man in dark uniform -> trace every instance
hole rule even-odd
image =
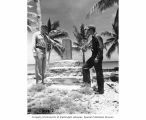
[[[90,58],[88,59],[83,67],[83,79],[84,83],[89,83],[89,84],[91,83],[90,78],[90,73],[89,69],[93,67],[94,66],[96,73],[98,89],[94,89],[96,93],[103,94],[104,92],[104,81],[102,68],[103,52],[103,47],[104,47],[103,43],[103,39],[99,36],[98,36],[96,32],[96,28],[93,26],[88,26],[87,29],[87,35],[90,35],[88,36],[92,35],[92,39],[91,41],[92,47],[91,51],[92,49],[92,54]]]

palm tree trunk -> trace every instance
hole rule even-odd
[[[47,59],[48,62],[47,64],[49,67],[50,57],[52,49],[52,44],[49,52],[48,55],[48,61]]]
[[[86,52],[82,51],[83,55],[83,64],[85,64],[85,53]]]
[[[35,4],[36,2],[37,10],[37,17],[38,27],[40,31],[41,29],[42,22],[41,19],[41,13],[40,0],[34,0]]]

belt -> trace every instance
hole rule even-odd
[[[36,46],[36,48],[38,48],[42,50],[45,50],[45,48],[40,46]]]

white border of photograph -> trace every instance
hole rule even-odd
[[[1,45],[0,49],[1,55],[1,66],[0,64],[1,69],[0,74],[1,72],[1,82],[0,86],[1,98],[1,107],[0,111],[2,120],[28,120],[26,105],[27,101],[27,95],[26,97],[27,87],[26,81],[27,77],[27,48],[26,17],[26,9],[27,9],[25,0],[20,0],[10,1],[1,1],[1,17],[0,21],[1,25],[0,30],[1,28]],[[118,120],[139,120],[143,120],[145,117],[145,105],[146,107],[145,100],[146,102],[145,95],[145,88],[146,83],[145,74],[146,61],[145,52],[146,45],[145,34],[146,21],[145,16],[145,1],[141,2],[134,1],[120,1],[120,54],[120,87],[120,107],[119,116]]]

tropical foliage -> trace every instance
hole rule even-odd
[[[106,54],[107,57],[110,58],[112,53],[117,49],[115,48],[117,48],[119,52],[119,41],[118,43],[119,35],[119,18],[118,20],[119,16],[119,9],[117,8],[116,16],[115,17],[113,25],[112,23],[112,28],[113,32],[111,33],[107,31],[103,32],[101,35],[107,36],[109,37],[106,41],[104,45],[106,46],[110,46],[109,49]],[[87,15],[86,18],[89,18],[95,11],[97,8],[97,11],[101,12],[109,8],[115,6],[113,5],[117,5],[118,7],[119,1],[120,0],[100,0],[96,3],[95,3]]]
[[[101,33],[101,35],[108,36],[109,37],[104,44],[106,47],[109,46],[110,46],[106,54],[107,57],[110,58],[112,53],[116,50],[116,47],[118,52],[119,50],[119,41],[118,43],[119,36],[118,21],[118,11],[117,11],[115,19],[113,25],[112,23],[112,28],[113,32],[110,32],[106,31]]]
[[[76,42],[73,42],[74,45],[76,45],[72,48],[78,51],[81,51],[83,55],[83,65],[85,62],[85,52],[88,51],[86,50],[90,48],[90,45],[87,45],[88,41],[88,36],[86,35],[85,28],[84,24],[83,23],[80,27],[80,30],[78,30],[76,26],[73,26],[74,30],[74,32],[73,33],[76,39]]]
[[[41,19],[41,11],[40,4],[40,0],[27,0],[27,31],[29,32],[33,32],[37,30],[40,30],[42,24]],[[37,7],[34,7],[35,6]]]
[[[57,28],[61,27],[60,26],[60,25],[59,21],[57,21],[51,22],[50,17],[47,23],[47,25],[43,25],[43,29],[45,30],[46,36],[45,36],[48,40],[48,49],[47,51],[49,52],[48,59],[48,64],[50,59],[50,54],[53,48],[61,57],[62,57],[64,49],[61,43],[58,39],[63,38],[68,36],[68,33],[63,30]]]
[[[90,10],[86,17],[89,18],[95,11],[96,9],[97,11],[98,12],[102,12],[107,9],[115,5],[116,3],[118,6],[119,0],[99,0],[98,2],[94,4],[92,8]]]

